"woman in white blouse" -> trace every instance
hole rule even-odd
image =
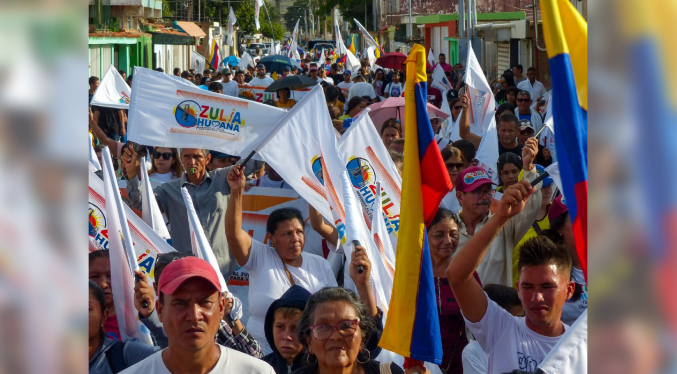
[[[150,179],[162,183],[168,182],[181,177],[183,173],[183,166],[179,159],[178,149],[174,148],[156,147],[152,153],[151,157],[152,159],[152,166],[148,172]]]
[[[249,305],[250,315],[247,326],[250,333],[259,343],[264,354],[272,352],[265,337],[264,326],[265,315],[271,303],[282,296],[285,291],[295,284],[301,286],[313,294],[325,287],[336,287],[337,283],[328,261],[319,256],[303,252],[305,237],[303,218],[297,209],[279,209],[271,213],[266,224],[268,245],[252,239],[242,228],[242,194],[246,179],[237,166],[231,169],[227,178],[231,190],[225,220],[225,227],[229,248],[238,264],[249,272]]]

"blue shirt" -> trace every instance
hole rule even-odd
[[[531,123],[531,113],[527,114],[519,114],[519,120],[529,120]]]

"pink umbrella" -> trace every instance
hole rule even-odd
[[[405,97],[391,97],[383,101],[369,106],[369,114],[376,128],[379,132],[384,122],[388,119],[393,118],[400,119],[402,126],[403,136],[405,131],[405,126],[404,121],[405,101]],[[427,103],[427,108],[429,116],[433,113],[440,117],[442,121],[449,117],[449,113],[448,115],[430,103]],[[354,117],[356,118],[363,112],[360,112]]]

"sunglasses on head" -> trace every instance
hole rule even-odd
[[[531,99],[527,99],[521,98],[523,99],[517,99],[517,102],[527,102],[531,101]]]
[[[165,160],[170,160],[173,155],[171,152],[159,153],[161,152],[154,151],[152,155],[154,159],[158,159],[161,157]]]

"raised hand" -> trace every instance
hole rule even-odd
[[[532,170],[534,166],[533,162],[538,152],[538,140],[534,137],[530,137],[526,142],[522,150],[523,169],[527,171]]]
[[[231,193],[234,192],[243,190],[245,186],[246,181],[246,177],[244,174],[244,168],[242,168],[238,165],[234,165],[228,173],[227,178],[228,183],[231,189]]]
[[[523,180],[508,187],[504,190],[502,199],[500,200],[496,214],[508,219],[516,215],[524,209],[527,200],[536,190],[528,181]]]
[[[142,272],[136,269],[135,274],[139,276],[140,278],[139,282],[135,283],[134,290],[134,305],[137,310],[142,317],[147,318],[152,314],[154,309],[155,299],[155,295],[152,287],[148,283],[147,276]],[[147,302],[147,306],[145,309],[142,305],[144,300]]]

